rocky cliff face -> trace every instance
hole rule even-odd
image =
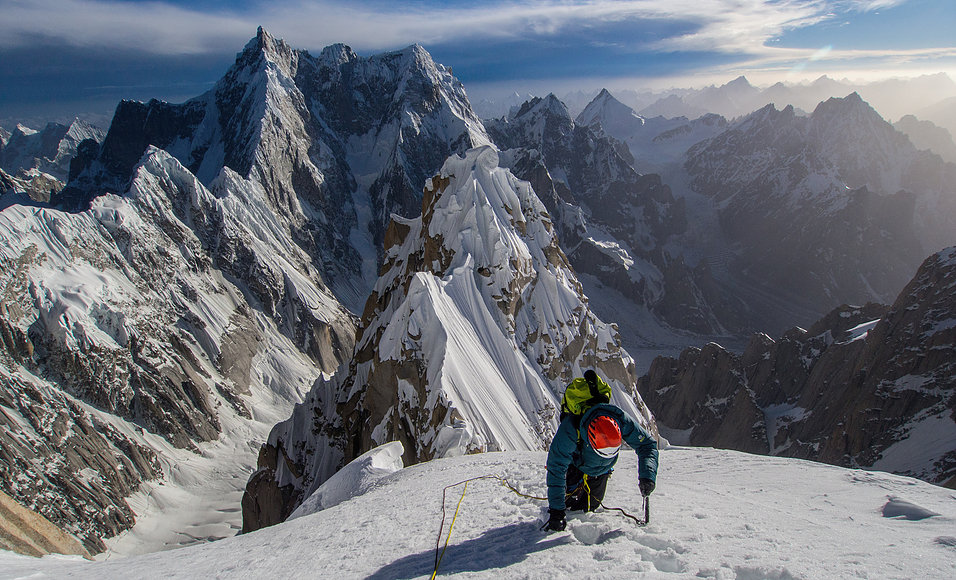
[[[367,303],[351,363],[331,381],[318,381],[306,403],[275,429],[260,456],[260,470],[251,480],[244,498],[244,529],[253,529],[279,521],[341,465],[373,447],[389,441],[402,441],[406,465],[442,456],[482,451],[546,448],[557,425],[557,404],[566,383],[592,367],[614,386],[615,401],[653,430],[653,420],[633,386],[634,363],[621,346],[615,328],[600,321],[588,309],[587,300],[560,247],[546,209],[529,185],[499,166],[498,151],[486,146],[449,159],[425,189],[422,217],[411,220],[396,218],[389,227],[383,273]]]
[[[656,415],[663,433],[673,441],[803,458],[852,467],[869,467],[909,475],[952,487],[956,484],[956,361],[956,249],[952,248],[929,257],[891,306],[839,307],[807,330],[795,328],[776,341],[765,335],[755,335],[743,355],[736,355],[715,344],[684,351],[678,359],[658,358],[638,385]]]
[[[53,201],[67,207],[82,207],[102,191],[122,191],[130,170],[149,145],[168,151],[208,187],[226,166],[244,178],[257,182],[267,194],[271,211],[279,215],[295,241],[313,260],[313,264],[343,303],[359,311],[376,277],[382,238],[392,212],[412,217],[420,210],[421,188],[448,155],[488,141],[482,125],[470,108],[462,85],[420,46],[363,59],[345,45],[330,46],[317,56],[295,49],[261,29],[212,91],[178,106],[158,101],[121,103],[101,149],[86,155],[87,163],[75,166],[69,187]]]

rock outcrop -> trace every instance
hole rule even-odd
[[[956,247],[929,257],[892,306],[839,307],[807,330],[795,328],[776,341],[765,335],[755,335],[741,356],[713,344],[683,351],[679,359],[657,358],[638,386],[656,415],[663,434],[678,442],[809,459],[845,466],[882,469],[953,487],[956,483],[956,330]]]
[[[38,557],[50,554],[78,555],[86,557],[90,556],[86,549],[73,537],[65,533],[41,515],[20,505],[0,490],[0,549],[30,556]]]

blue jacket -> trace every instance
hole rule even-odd
[[[547,463],[547,480],[549,505],[550,509],[565,510],[566,478],[569,466],[573,465],[592,478],[609,473],[617,461],[617,457],[607,458],[598,455],[589,444],[586,434],[590,422],[600,415],[606,415],[616,420],[621,430],[623,440],[635,450],[639,457],[639,478],[646,478],[655,481],[658,464],[657,441],[642,427],[618,407],[610,404],[598,404],[585,412],[580,421],[580,431],[576,428],[572,417],[567,417],[561,422],[550,446]]]

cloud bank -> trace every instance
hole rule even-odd
[[[467,46],[479,52],[499,45],[558,41],[569,38],[588,38],[592,45],[602,44],[619,54],[703,53],[729,55],[752,66],[788,68],[800,62],[891,58],[894,63],[954,57],[956,48],[896,51],[832,49],[821,55],[819,46],[808,48],[782,47],[777,41],[785,34],[846,17],[900,6],[908,0],[543,0],[528,2],[501,1],[489,3],[418,1],[413,3],[347,0],[254,0],[234,3],[230,8],[204,9],[171,0],[162,1],[74,0],[0,0],[0,50],[40,45],[103,48],[169,56],[233,53],[250,38],[259,24],[296,47],[315,50],[340,41],[361,52],[392,50],[417,42],[426,46]]]

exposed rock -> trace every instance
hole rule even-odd
[[[132,493],[142,480],[158,478],[162,473],[154,451],[122,434],[68,396],[54,391],[37,381],[22,379],[0,365],[0,483],[4,491],[79,539],[92,554],[105,549],[102,538],[112,536],[130,527],[135,515],[122,498]]]
[[[41,515],[20,505],[0,490],[0,549],[6,550],[29,556],[38,557],[50,554],[80,555],[88,558],[90,554],[75,538],[65,533]]]
[[[11,176],[0,168],[0,196],[4,196],[3,205],[14,202],[10,196],[17,194],[23,194],[33,201],[43,203],[49,202],[52,196],[62,189],[65,184],[54,177],[34,169],[27,171],[22,170],[15,176]]]
[[[870,304],[863,307],[839,307],[807,330],[795,328],[776,341],[764,335],[755,335],[742,355],[733,354],[715,344],[684,351],[679,359],[659,357],[638,383],[664,434],[679,442],[816,460],[845,466],[884,469],[952,487],[956,481],[956,313],[956,248],[951,248],[928,258],[891,307]]]

